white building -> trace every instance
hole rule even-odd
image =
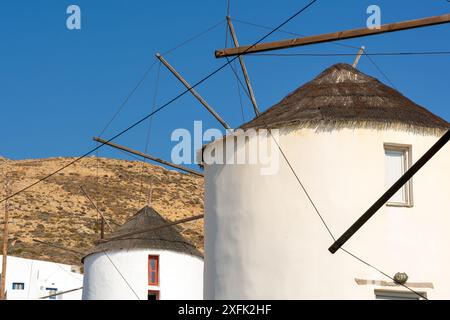
[[[203,255],[177,231],[174,226],[161,228],[153,231],[147,231],[169,223],[152,208],[145,207],[122,226],[108,237],[108,241],[101,243],[91,250],[84,259],[85,272],[83,294],[83,299],[96,300],[201,300],[203,296]]]
[[[205,299],[415,299],[420,297],[340,249],[334,256],[328,250],[333,240],[278,148],[273,148],[271,154],[272,160],[279,163],[279,171],[273,175],[261,175],[262,164],[205,164]],[[241,127],[258,129],[265,128],[280,129],[280,147],[336,239],[345,231],[416,161],[427,151],[450,126],[447,122],[411,101],[393,89],[345,64],[338,64],[326,70],[315,79],[293,92],[276,105]],[[398,272],[404,272],[410,277],[405,285],[431,299],[450,299],[450,251],[448,247],[450,240],[450,146],[446,146],[343,247],[392,277]],[[202,155],[215,149],[216,153],[224,152],[224,144],[217,141],[205,147]],[[250,137],[245,146],[249,145],[255,137]]]
[[[69,265],[45,261],[20,258],[12,256],[8,256],[7,261],[6,284],[5,288],[7,296],[7,300],[34,300],[46,297],[46,300],[81,300],[83,277],[79,272],[75,272],[77,268]],[[66,293],[54,296],[48,297],[50,295],[67,291],[71,291]],[[0,256],[0,266],[2,262],[3,256]]]

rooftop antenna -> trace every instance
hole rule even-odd
[[[256,116],[260,116],[260,111],[258,107],[252,87],[250,83],[250,81],[248,73],[245,65],[243,56],[239,56],[239,60],[242,71],[246,84],[247,88],[254,110]],[[231,36],[235,47],[239,47],[239,45],[236,33],[231,19],[230,16],[226,17]]]
[[[355,60],[353,64],[353,68],[355,68],[356,69],[361,57],[365,50],[365,46],[362,46],[359,51]]]

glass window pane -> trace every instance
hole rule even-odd
[[[386,168],[386,177],[385,182],[386,180],[386,188],[390,188],[405,172],[405,151],[389,150],[385,150]],[[404,185],[390,200],[390,202],[397,203],[406,203],[406,188]]]
[[[156,283],[156,273],[155,272],[151,272],[151,283]]]
[[[12,289],[15,290],[24,290],[25,286],[24,283],[13,283],[12,285]]]
[[[158,285],[158,276],[159,260],[159,256],[157,256],[149,255],[148,268],[148,281],[150,285]]]

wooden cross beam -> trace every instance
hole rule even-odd
[[[309,36],[272,42],[266,43],[262,43],[251,46],[242,46],[235,48],[228,48],[216,50],[215,54],[216,58],[220,58],[245,54],[289,48],[335,41],[355,38],[369,36],[386,33],[418,28],[449,23],[450,21],[450,14],[443,15],[407,21],[382,25],[379,29],[370,29],[366,28],[349,30],[313,36]]]
[[[154,157],[150,155],[134,150],[133,149],[116,144],[94,136],[93,140],[120,150],[133,154],[158,163],[190,173],[199,176],[203,177],[204,175],[200,172],[196,171],[180,165],[175,164],[159,158]]]

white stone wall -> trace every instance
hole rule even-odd
[[[92,300],[147,300],[148,290],[160,290],[160,300],[201,300],[203,296],[203,259],[185,254],[175,252],[159,250],[123,250],[121,251],[106,252],[110,259],[103,253],[92,254],[86,257],[84,261],[85,271],[83,299]],[[159,255],[159,287],[149,286],[148,281],[148,255]]]
[[[71,272],[71,265],[60,264],[46,261],[27,259],[10,256],[8,256],[7,261],[6,283],[7,297],[8,300],[35,300],[50,294],[45,288],[55,288],[59,292],[70,290],[82,287],[83,281],[83,275],[78,273]],[[60,300],[81,300],[82,290],[76,291],[56,296],[55,299]],[[24,290],[13,290],[13,283],[24,283]],[[3,256],[0,256],[0,267],[2,262]]]
[[[373,299],[375,286],[358,286],[354,278],[370,280],[389,280],[379,273],[342,252],[331,255],[327,249],[333,242],[286,163],[281,158],[279,174],[272,176],[262,176],[258,165],[206,165],[205,192],[205,299]],[[282,135],[280,140],[282,148],[335,236],[340,236],[352,224],[386,191],[385,176],[384,142],[412,145],[412,162],[416,161],[438,140],[438,136],[415,134],[398,130],[346,129],[320,132],[310,129],[302,129]],[[450,146],[446,147],[413,178],[413,208],[384,207],[347,243],[346,248],[392,276],[397,272],[407,272],[411,282],[432,282],[435,289],[416,289],[427,293],[430,299],[450,299],[450,251],[447,246],[450,241]]]

